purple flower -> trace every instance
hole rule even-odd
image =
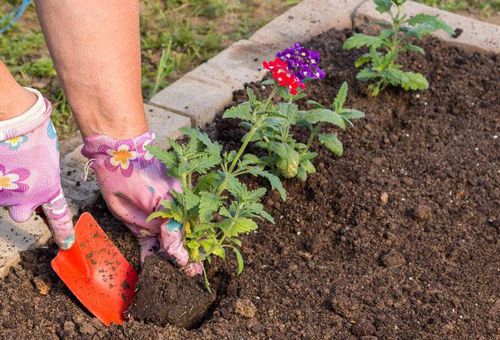
[[[289,68],[296,76],[301,81],[315,79],[323,80],[326,74],[319,66],[320,58],[320,53],[314,50],[310,50],[304,47],[299,43],[295,43],[294,45],[282,51],[278,52],[276,56],[287,63]]]
[[[29,189],[28,185],[21,182],[28,178],[30,174],[29,170],[24,168],[20,168],[9,171],[7,171],[5,167],[0,164],[0,198],[3,191],[4,193],[13,192],[24,192]]]

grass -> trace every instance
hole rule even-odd
[[[478,11],[481,15],[486,16],[492,15],[495,11],[496,12],[500,11],[500,0],[416,0],[419,2],[426,4],[430,6],[438,7],[450,11],[466,11],[472,9]]]
[[[142,80],[144,97],[148,99],[160,90],[237,40],[249,37],[251,33],[300,0],[141,0],[141,31],[143,74]],[[0,58],[5,62],[21,84],[40,88],[54,102],[57,113],[54,117],[56,126],[62,137],[70,135],[75,129],[69,106],[57,83],[54,67],[47,51],[41,31],[36,19],[33,6],[30,6],[21,21],[5,34],[0,36]],[[463,11],[471,9],[485,16],[490,15],[500,10],[500,0],[417,0],[420,2],[452,11]],[[0,6],[0,19],[6,15],[21,0],[9,0]]]

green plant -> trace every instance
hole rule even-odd
[[[237,178],[243,174],[266,177],[279,192],[284,200],[287,194],[278,178],[262,169],[256,156],[244,153],[248,142],[244,143],[238,151],[222,152],[222,146],[210,140],[206,134],[194,129],[183,129],[189,140],[184,145],[174,140],[168,140],[173,150],[167,151],[155,146],[148,147],[149,151],[169,168],[169,175],[178,179],[183,192],[171,192],[173,200],[166,200],[162,202],[163,209],[152,214],[148,219],[161,218],[173,219],[184,226],[184,242],[191,260],[202,264],[206,287],[210,292],[210,286],[206,273],[204,262],[210,263],[214,255],[226,260],[226,250],[231,250],[235,253],[238,265],[238,275],[243,269],[243,257],[239,248],[241,244],[240,235],[258,229],[255,219],[264,219],[274,224],[273,217],[265,211],[259,200],[267,193],[265,188],[250,190]]]
[[[354,49],[368,47],[370,51],[362,55],[355,63],[355,67],[367,66],[358,73],[357,78],[362,81],[368,81],[375,82],[369,85],[372,96],[376,96],[389,85],[402,87],[405,91],[414,90],[426,90],[429,85],[424,75],[418,73],[403,71],[401,65],[396,63],[400,54],[408,52],[426,53],[422,48],[411,43],[411,39],[420,39],[438,30],[443,30],[453,35],[454,31],[450,26],[436,16],[424,14],[418,14],[409,18],[400,9],[407,0],[374,0],[377,12],[389,14],[392,19],[391,23],[378,23],[382,28],[378,36],[371,36],[358,33],[346,40],[343,46],[344,49]]]
[[[266,151],[267,155],[260,157],[261,163],[286,179],[297,177],[304,182],[308,175],[317,172],[312,160],[318,155],[310,150],[315,139],[336,155],[341,156],[343,152],[343,146],[336,134],[321,133],[322,127],[326,124],[345,129],[352,120],[364,117],[364,113],[358,110],[343,108],[347,98],[348,84],[344,82],[330,109],[317,102],[307,101],[315,107],[307,111],[300,110],[293,101],[306,97],[303,92],[293,96],[283,89],[274,88],[273,93],[265,101],[259,100],[252,89],[248,88],[247,93],[249,101],[240,104],[226,111],[223,118],[237,118],[243,121],[239,124],[249,131],[255,130],[255,124],[263,124],[262,128],[257,128],[258,132],[253,135],[252,140],[256,146]],[[306,145],[296,140],[292,130],[295,127],[309,128],[310,132]],[[247,113],[261,106],[267,106],[266,113],[260,116],[261,120],[257,121]],[[284,102],[273,104],[271,100],[278,91]],[[263,83],[275,85],[274,81],[270,80]]]

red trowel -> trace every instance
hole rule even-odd
[[[52,268],[71,291],[87,309],[107,326],[112,323],[120,325],[124,322],[124,314],[131,302],[134,295],[138,276],[134,269],[106,235],[93,217],[88,213],[83,213],[75,226],[75,242],[72,248],[68,250],[61,250],[52,262]]]

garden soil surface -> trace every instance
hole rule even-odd
[[[431,83],[428,91],[407,93],[398,89],[389,89],[375,99],[367,95],[366,85],[355,80],[354,60],[363,52],[343,52],[341,45],[352,31],[331,31],[306,44],[321,51],[323,58],[321,63],[329,75],[324,81],[307,84],[310,99],[329,104],[345,79],[350,85],[347,106],[365,111],[367,117],[339,135],[345,146],[344,156],[338,159],[318,146],[317,171],[304,185],[298,181],[286,181],[288,200],[282,203],[274,192],[267,195],[265,203],[277,224],[261,223],[258,231],[244,238],[245,272],[239,277],[234,276],[235,260],[231,258],[226,265],[218,262],[211,267],[210,278],[223,277],[216,301],[199,327],[190,331],[170,325],[162,326],[132,319],[123,325],[107,329],[85,311],[50,269],[50,261],[56,253],[55,246],[24,252],[22,261],[0,284],[0,338],[13,339],[74,337],[81,338],[187,339],[252,338],[295,339],[417,339],[432,338],[465,339],[496,339],[500,333],[500,106],[500,66],[498,56],[468,52],[428,38],[423,45],[428,54],[404,56],[403,64],[410,69],[424,73]],[[112,218],[101,200],[90,209],[126,257],[138,267],[138,252],[136,242],[123,226]],[[243,133],[235,121],[217,120],[208,130],[229,148],[237,145]],[[236,93],[235,101],[245,100],[243,93]],[[162,302],[155,307],[169,309],[168,303]],[[247,179],[250,186],[260,184],[253,179]],[[304,131],[298,131],[298,139],[305,139]]]

